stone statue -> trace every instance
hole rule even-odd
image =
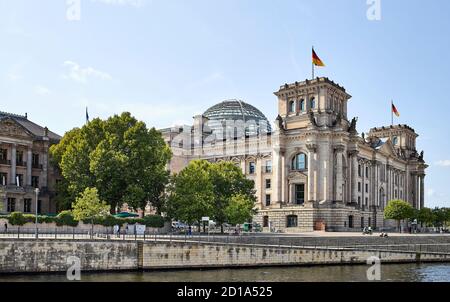
[[[353,133],[351,134],[357,133],[356,128],[357,123],[358,119],[356,116],[355,118],[353,118],[351,122],[349,127],[348,132]]]
[[[424,160],[424,152],[423,150],[420,154],[418,159],[420,159],[418,160],[423,162]]]
[[[312,110],[310,110],[309,113],[309,118],[312,124],[317,127],[318,126],[314,116],[314,114]]]
[[[276,119],[277,125],[280,130],[285,130],[284,127],[283,120],[281,116],[279,114]]]

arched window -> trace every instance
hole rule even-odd
[[[398,143],[398,137],[394,137],[393,140],[393,145],[397,145]]]
[[[303,98],[300,102],[300,110],[301,112],[305,112],[306,110],[306,106],[305,101]]]
[[[290,101],[289,104],[289,111],[290,113],[294,113],[296,110],[295,105],[295,101]]]
[[[316,107],[316,101],[314,97],[312,97],[310,101],[310,105],[311,109],[315,109]]]
[[[292,161],[292,170],[300,171],[302,170],[306,170],[307,168],[307,157],[304,153],[300,153],[295,156]]]

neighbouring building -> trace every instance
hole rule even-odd
[[[404,199],[417,209],[424,207],[424,183],[426,166],[423,154],[416,150],[417,133],[408,125],[399,125],[374,128],[366,135],[357,133],[357,118],[350,119],[347,114],[347,104],[351,97],[343,87],[326,78],[310,80],[283,85],[276,93],[279,114],[273,131],[268,120],[257,108],[238,100],[229,100],[213,106],[202,115],[194,117],[194,124],[190,126],[175,127],[161,130],[166,141],[171,147],[174,155],[169,167],[172,173],[180,172],[192,159],[204,159],[213,162],[225,160],[235,162],[250,179],[254,180],[258,200],[257,204],[258,214],[253,218],[267,230],[291,232],[320,230],[337,231],[349,231],[368,226],[378,228],[387,227],[389,223],[384,220],[383,212],[388,201],[394,199]]]
[[[50,131],[46,127],[42,127],[27,119],[27,115],[23,116],[0,111],[0,213],[7,213],[15,212],[32,213],[36,213],[36,196],[35,189],[39,188],[37,207],[38,214],[52,214],[57,212],[56,205],[53,199],[55,195],[55,185],[59,177],[58,171],[50,164],[49,157],[49,147],[53,144],[57,144],[62,137]]]

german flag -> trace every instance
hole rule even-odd
[[[312,57],[313,63],[315,66],[324,67],[325,65],[322,61],[318,56],[315,51],[313,47],[312,52]]]
[[[400,113],[399,112],[393,102],[392,104],[392,110],[393,114],[394,114],[398,117],[400,117]]]

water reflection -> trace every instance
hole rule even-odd
[[[359,265],[359,266],[292,267],[245,269],[206,270],[184,271],[157,271],[140,273],[136,272],[122,273],[82,274],[82,281],[89,282],[202,282],[243,282],[247,281],[270,282],[367,282],[366,274],[368,266]],[[382,265],[382,281],[395,282],[450,282],[450,264],[404,264],[400,265]],[[10,282],[37,281],[41,282],[66,281],[66,277],[63,273],[62,275],[46,275],[24,276],[20,275],[10,276],[0,276],[0,282]]]

